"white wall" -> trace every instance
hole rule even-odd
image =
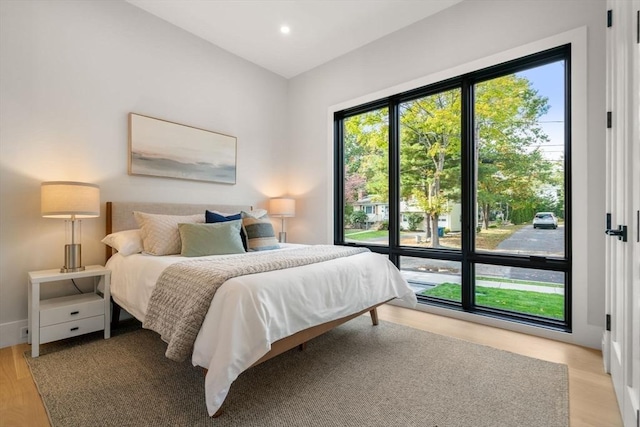
[[[586,27],[585,91],[579,96],[586,120],[575,125],[584,130],[582,140],[574,142],[578,181],[574,179],[574,197],[584,209],[575,212],[574,257],[574,333],[569,336],[493,321],[501,326],[597,347],[600,339],[604,314],[604,236],[602,232],[604,205],[604,96],[605,2],[600,0],[469,0],[288,81],[190,35],[126,3],[113,1],[0,1],[0,347],[17,341],[18,326],[26,326],[26,271],[62,266],[63,223],[39,216],[39,184],[46,180],[78,180],[100,184],[102,200],[128,200],[248,203],[262,205],[268,197],[288,193],[297,197],[297,216],[286,221],[290,242],[330,243],[332,231],[332,165],[330,109],[419,80],[445,74],[453,69],[579,27]],[[238,136],[238,183],[233,186],[127,175],[127,113],[131,111]],[[104,218],[83,221],[83,253],[85,264],[103,263]],[[57,291],[69,291],[70,285],[64,282]],[[491,323],[488,319],[466,315],[477,321]]]
[[[197,38],[125,2],[113,1],[0,1],[0,347],[18,342],[18,328],[27,324],[27,271],[54,268],[63,265],[64,221],[40,218],[40,182],[51,180],[74,180],[96,183],[101,187],[101,201],[116,200],[241,203],[262,206],[269,197],[284,194],[286,189],[280,166],[287,135],[287,80]],[[131,111],[236,136],[238,140],[237,185],[227,185],[127,175],[127,115]],[[83,264],[104,263],[104,245],[99,242],[104,235],[105,217],[83,221]],[[61,283],[48,289],[52,294],[72,290],[70,283]]]
[[[437,312],[599,348],[604,317],[604,236],[603,232],[605,152],[604,148],[605,2],[598,0],[513,0],[509,1],[467,0],[460,4],[381,39],[291,80],[289,86],[290,150],[289,193],[299,198],[297,216],[289,222],[289,232],[294,240],[315,243],[332,242],[332,179],[331,112],[338,106],[345,108],[389,93],[394,86],[408,90],[411,82],[426,82],[432,79],[452,77],[470,64],[482,64],[484,59],[581,27],[577,56],[583,67],[575,84],[579,91],[574,99],[573,170],[574,233],[573,333],[569,335],[443,310]],[[437,311],[426,306],[424,310]]]

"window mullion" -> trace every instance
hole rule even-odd
[[[462,250],[462,277],[461,302],[464,309],[468,310],[474,307],[474,292],[473,279],[475,275],[470,258],[474,249],[474,240],[476,224],[475,213],[475,207],[476,199],[474,190],[477,178],[475,173],[476,167],[476,143],[474,135],[474,105],[473,86],[468,78],[463,78],[461,87],[462,93],[461,112],[462,122],[461,161],[462,187],[461,191],[462,197],[462,238],[461,242]]]
[[[400,137],[399,132],[400,128],[399,119],[399,102],[392,98],[389,101],[389,168],[389,247],[390,257],[393,263],[399,266],[399,256],[397,250],[400,244],[400,159]]]
[[[344,123],[344,117],[336,114],[334,118],[334,207],[334,244],[344,244],[344,230],[343,226],[344,222],[344,146],[343,136],[344,137],[343,127]]]

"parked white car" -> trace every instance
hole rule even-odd
[[[556,229],[558,225],[558,220],[554,213],[550,212],[539,212],[535,214],[532,222],[534,229],[539,228],[549,228]]]

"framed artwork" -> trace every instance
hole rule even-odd
[[[237,138],[231,136],[129,112],[129,175],[144,175],[202,181],[230,184],[236,184],[236,154]]]

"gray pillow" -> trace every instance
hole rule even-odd
[[[181,255],[188,257],[244,253],[245,252],[242,240],[240,234],[242,220],[236,220],[219,223],[200,224],[194,223],[180,223],[178,227],[182,244]]]

